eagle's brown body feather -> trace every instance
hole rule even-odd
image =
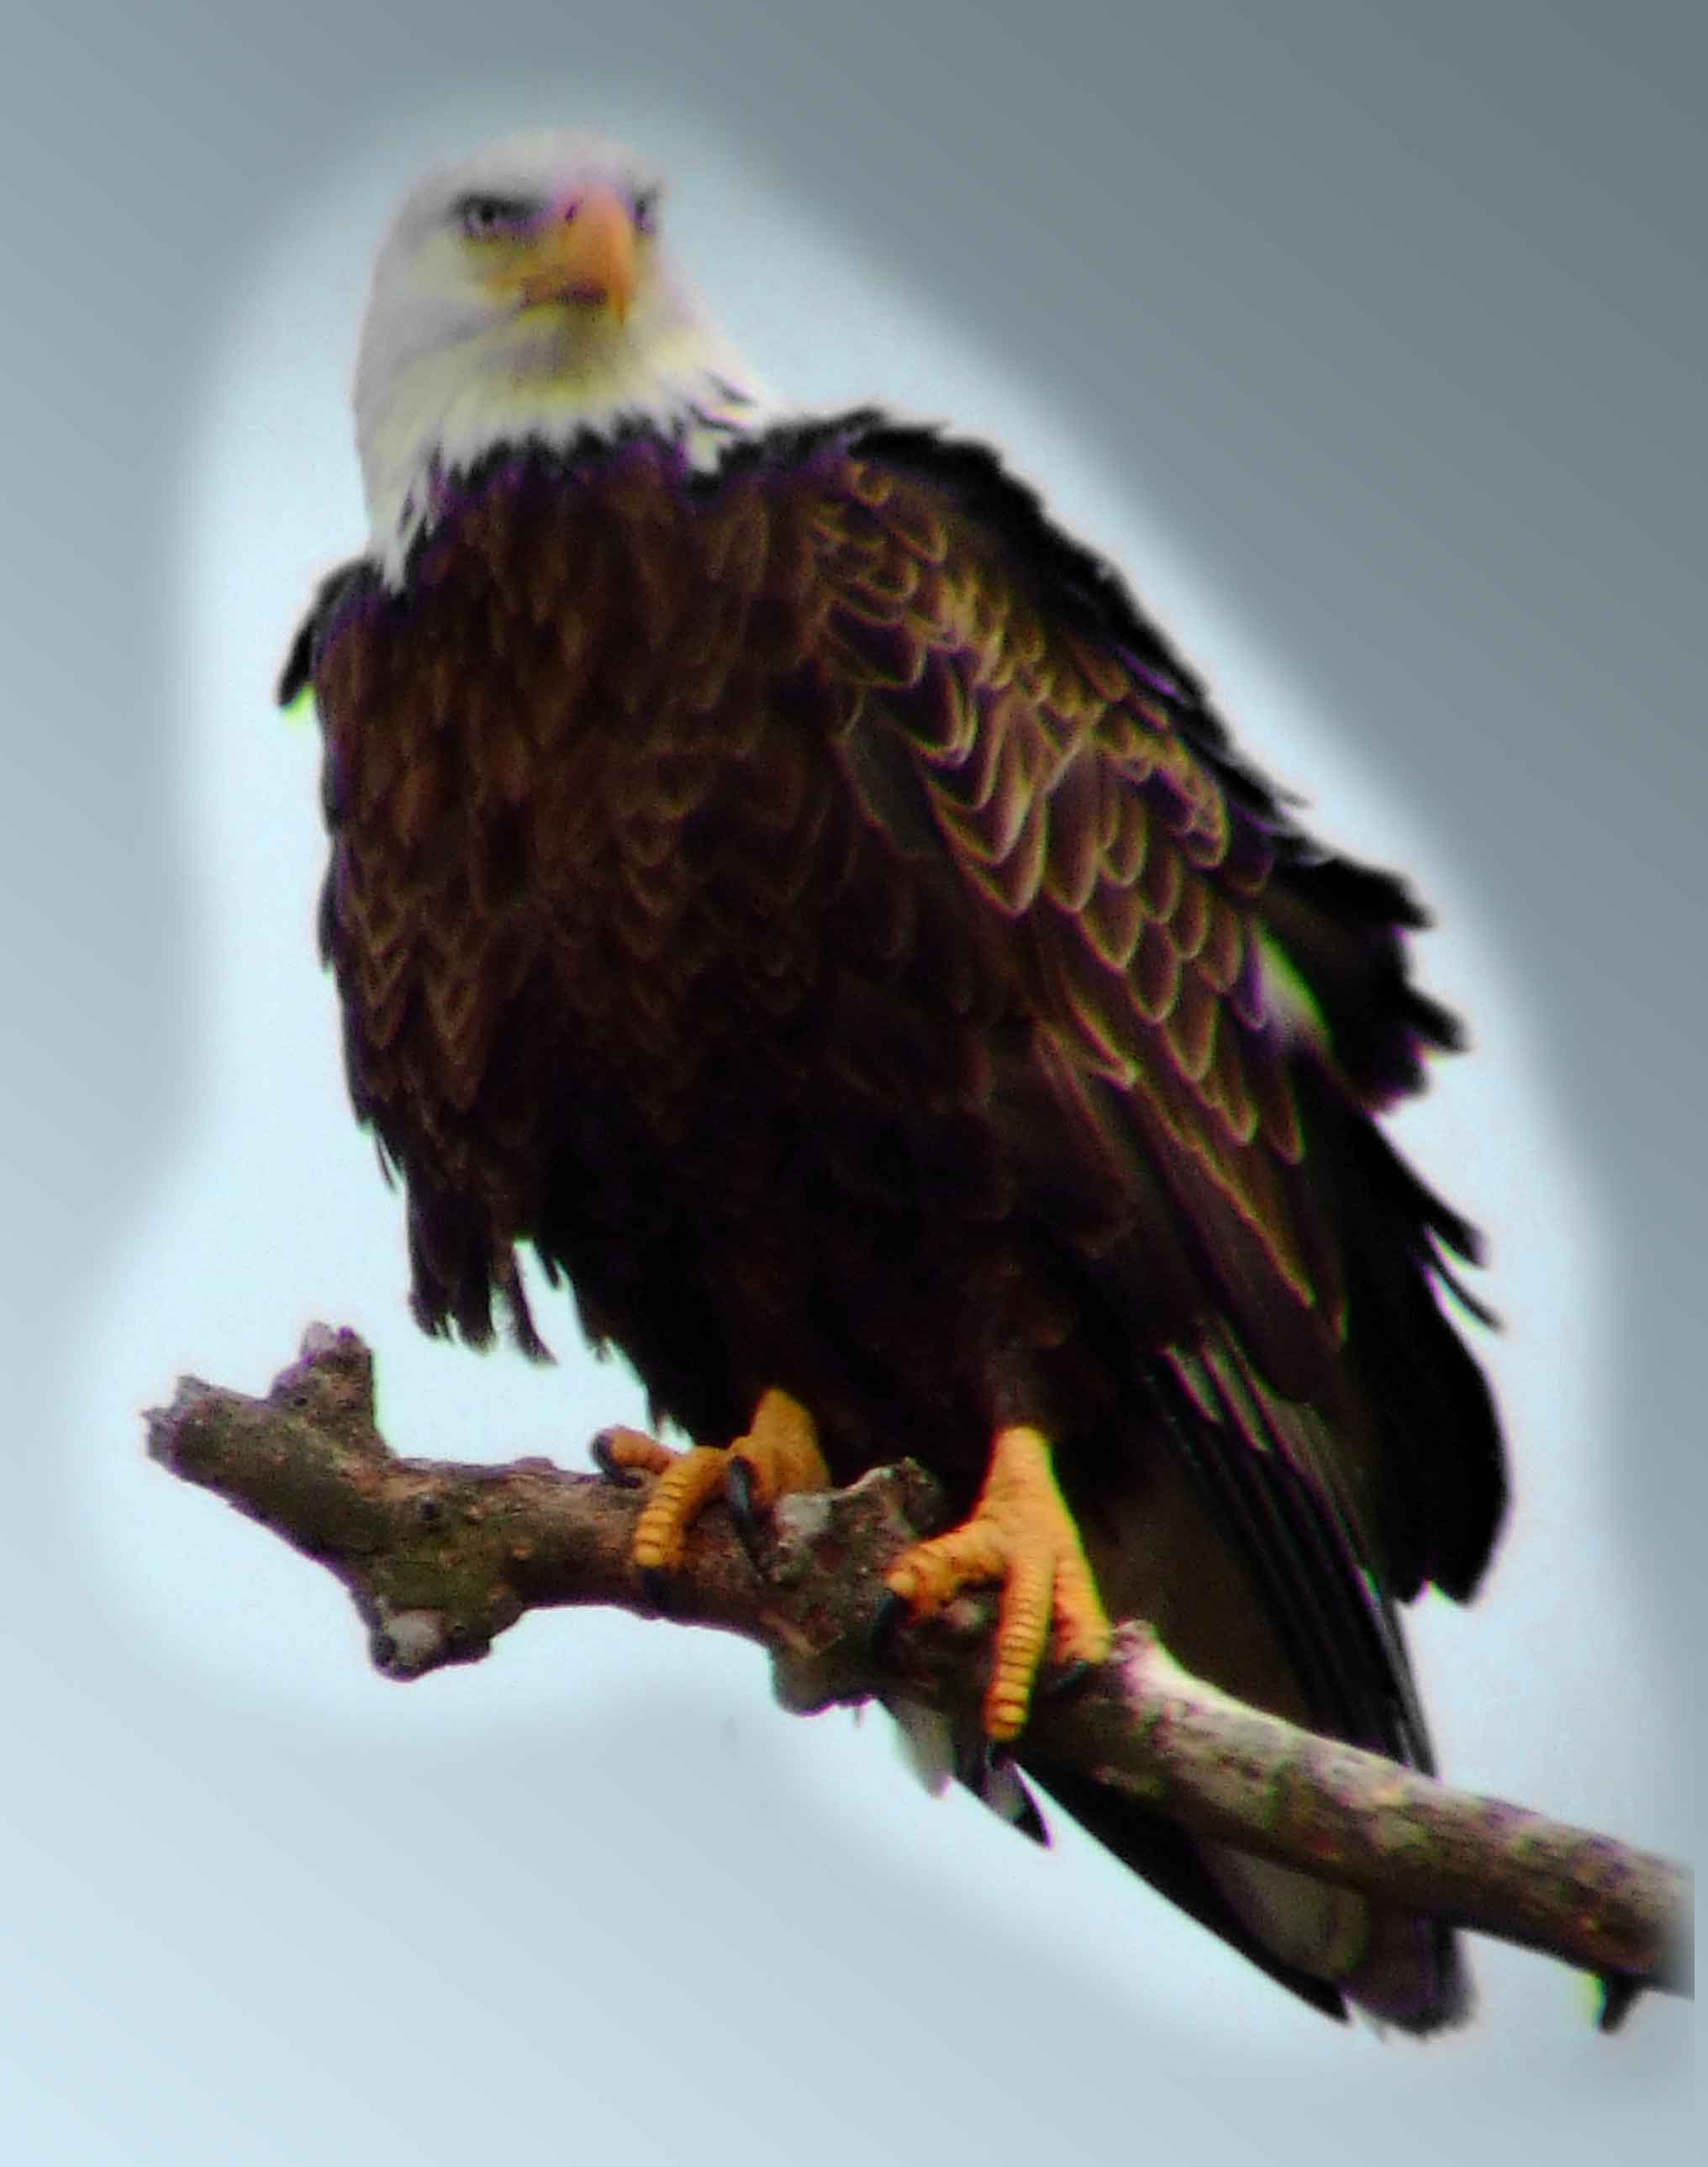
[[[322,931],[343,1001],[353,1095],[408,1185],[417,1316],[484,1341],[496,1293],[532,1345],[514,1253],[525,1242],[571,1281],[588,1333],[631,1357],[658,1408],[705,1442],[736,1435],[770,1386],[810,1407],[837,1477],[911,1452],[969,1497],[997,1423],[1029,1420],[1049,1433],[1112,1602],[1151,1610],[1184,1656],[1250,1697],[1413,1759],[1428,1753],[1387,1602],[1432,1579],[1466,1593],[1487,1557],[1501,1502],[1498,1440],[1480,1376],[1435,1303],[1433,1244],[1468,1237],[1391,1155],[1371,1120],[1450,1026],[1405,983],[1398,935],[1416,916],[1395,882],[1313,852],[1231,753],[1197,686],[1121,590],[985,458],[857,418],[772,440],[700,479],[658,438],[494,459],[458,492],[394,593],[367,567],[330,588],[295,669],[312,676],[325,729],[332,859]],[[1149,1852],[1142,1819],[1105,1839],[1313,2000],[1337,2000],[1254,1942],[1249,1906]],[[1277,1013],[1265,979],[1266,940],[1281,940],[1334,1046]],[[1440,1951],[1436,1979],[1418,2021],[1439,2021],[1452,1996]]]

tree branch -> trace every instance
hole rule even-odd
[[[1190,1829],[1407,1907],[1541,1950],[1599,1974],[1605,1988],[1602,2026],[1611,2030],[1641,1989],[1692,1991],[1689,1874],[1668,1860],[1495,1799],[1478,1798],[1244,1706],[1177,1666],[1147,1625],[1123,1626],[1110,1661],[1069,1693],[1041,1699],[1021,1748],[1122,1788]],[[629,1542],[644,1492],[530,1458],[498,1467],[398,1458],[375,1428],[372,1354],[356,1334],[316,1325],[263,1400],[181,1379],[172,1406],[148,1414],[149,1453],[171,1472],[211,1490],[332,1572],[356,1603],[377,1668],[398,1680],[485,1656],[496,1636],[533,1608],[603,1603],[653,1615],[629,1561]],[[900,1550],[942,1523],[942,1494],[926,1470],[909,1463],[874,1471],[847,1490],[783,1500],[761,1563],[749,1558],[721,1507],[697,1523],[688,1570],[671,1587],[671,1616],[756,1640],[772,1654],[777,1698],[798,1713],[887,1694],[957,1712],[978,1707],[992,1604],[963,1597],[939,1622],[886,1639],[881,1666],[870,1645],[886,1569]]]

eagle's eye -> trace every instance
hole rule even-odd
[[[660,192],[656,187],[638,190],[632,199],[632,216],[635,232],[643,235],[650,235],[657,230]]]
[[[464,236],[475,241],[515,236],[528,224],[533,214],[533,205],[526,199],[485,193],[472,193],[459,199],[455,207],[456,220]]]

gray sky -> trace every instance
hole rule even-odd
[[[1493,1237],[1505,1337],[1488,1349],[1514,1444],[1519,1512],[1488,1592],[1469,1614],[1426,1608],[1414,1643],[1445,1767],[1454,1778],[1677,1852],[1694,1843],[1667,1582],[1681,1570],[1695,1423],[1684,1330],[1700,1311],[1699,996],[1700,680],[1687,674],[1684,456],[1699,427],[1681,342],[1680,61],[1664,9],[1635,9],[1616,54],[1595,50],[1594,12],[1293,9],[1138,8],[1128,19],[879,7],[865,29],[718,1],[673,32],[644,0],[615,20],[497,2],[469,26],[425,10],[400,75],[375,13],[310,7],[291,33],[127,49],[114,15],[79,77],[45,29],[19,140],[62,146],[66,113],[94,119],[13,238],[52,352],[21,400],[16,486],[42,510],[20,524],[12,952],[27,1016],[4,1133],[22,1241],[12,1314],[67,1333],[19,1447],[18,1647],[9,1954],[0,1955],[0,2134],[22,2161],[427,2161],[485,2156],[1088,2159],[1164,2142],[1209,2159],[1433,2146],[1474,2161],[1530,2136],[1563,2157],[1673,2127],[1684,2100],[1690,2013],[1655,2002],[1613,2043],[1589,2034],[1587,1990],[1554,1965],[1478,1943],[1479,2025],[1424,2049],[1323,2025],[1064,1830],[1048,1857],[906,1778],[881,1719],[782,1717],[752,1650],[616,1617],[532,1619],[480,1666],[399,1689],[369,1672],[353,1614],[326,1576],[141,1460],[136,1412],[184,1370],[260,1390],[312,1316],[355,1324],[375,1344],[392,1441],[435,1457],[582,1456],[592,1428],[640,1412],[627,1375],[590,1363],[553,1300],[554,1371],[427,1343],[407,1322],[400,1214],[344,1108],[332,992],[313,963],[318,744],[269,711],[270,680],[314,577],[362,540],[346,388],[369,262],[392,199],[427,160],[544,119],[629,135],[669,169],[674,246],[774,388],[812,405],[876,399],[1000,442],[1070,526],[1113,554],[1207,673],[1251,753],[1312,799],[1321,833],[1411,872],[1442,917],[1423,967],[1477,1039],[1404,1126],[1408,1148]]]

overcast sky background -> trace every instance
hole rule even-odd
[[[0,2153],[23,2162],[434,2162],[463,2158],[1074,2159],[1184,2147],[1189,2158],[1580,2155],[1672,2137],[1687,2101],[1693,2012],[1656,2001],[1602,2042],[1582,1982],[1540,1959],[1477,1943],[1478,2026],[1426,2048],[1324,2025],[1064,1830],[1048,1857],[906,1778],[881,1719],[783,1718],[751,1650],[613,1616],[531,1619],[480,1666],[400,1689],[373,1676],[353,1614],[330,1579],[142,1460],[138,1413],[185,1370],[260,1391],[314,1316],[356,1325],[379,1351],[384,1423],[404,1451],[580,1462],[592,1428],[639,1412],[627,1375],[590,1364],[556,1306],[554,1371],[426,1343],[407,1322],[400,1211],[345,1110],[331,990],[313,962],[318,744],[270,710],[271,679],[315,577],[363,539],[347,386],[370,257],[394,199],[425,164],[522,125],[564,121],[629,137],[667,167],[671,245],[772,387],[813,405],[876,399],[1000,442],[1069,525],[1112,554],[1208,674],[1252,755],[1312,799],[1321,833],[1411,872],[1440,916],[1423,969],[1476,1033],[1405,1132],[1426,1170],[1490,1230],[1519,1511],[1488,1592],[1469,1614],[1426,1608],[1414,1642],[1449,1774],[1674,1853],[1695,1849],[1695,1650],[1685,1542],[1700,1531],[1701,956],[1700,292],[1689,271],[1703,188],[1684,99],[1705,56],[1685,9],[1556,7],[1242,6],[754,8],[330,7],[236,24],[170,0],[140,16],[87,4],[23,34],[6,119],[13,332],[4,798],[12,1037],[3,1141],[17,1450],[2,1566],[13,1624],[0,1972]]]

